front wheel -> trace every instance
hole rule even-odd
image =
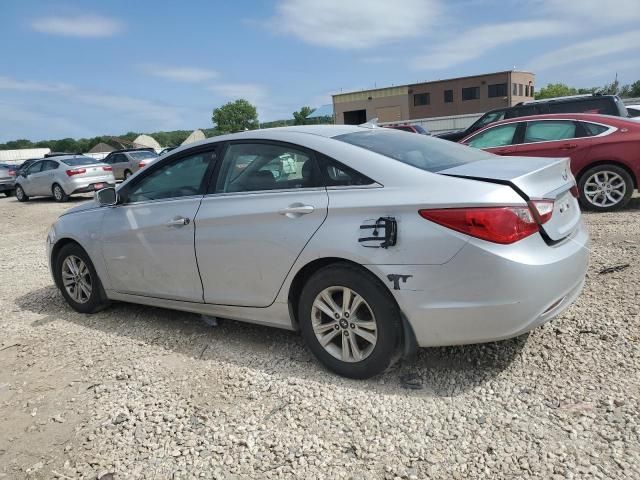
[[[400,338],[401,326],[399,310],[388,290],[383,286],[373,274],[347,264],[336,264],[324,268],[313,275],[303,288],[300,299],[298,316],[302,335],[311,351],[326,367],[342,376],[360,379],[369,378],[382,372],[390,365]]]
[[[78,244],[73,243],[62,247],[54,262],[54,274],[57,285],[68,304],[75,310],[82,313],[94,313],[106,307],[109,303],[100,280],[88,255]]]
[[[18,201],[21,202],[25,202],[29,200],[29,198],[25,193],[21,185],[17,185],[15,190],[15,194]]]
[[[602,212],[616,210],[622,208],[628,204],[632,196],[634,187],[633,180],[628,172],[624,169],[615,165],[606,164],[594,167],[585,172],[580,178],[579,184],[580,196],[580,204],[586,209]]]

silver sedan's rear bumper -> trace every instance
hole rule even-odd
[[[489,342],[518,336],[543,324],[568,308],[582,290],[588,265],[588,233],[582,223],[570,238],[555,246],[548,246],[539,235],[534,235],[512,245],[499,245],[473,239],[452,259],[444,265],[368,266],[390,287],[400,307],[413,329],[419,346],[425,347]],[[405,275],[406,282],[400,279],[395,290],[389,275]]]

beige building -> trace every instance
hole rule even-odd
[[[417,119],[481,113],[494,109],[512,106],[520,102],[533,99],[535,75],[529,72],[507,71],[501,72],[420,83],[333,95],[334,110],[337,124],[359,124],[377,117],[379,122],[396,122]]]

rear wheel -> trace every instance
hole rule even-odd
[[[303,288],[300,299],[298,316],[301,330],[306,343],[315,356],[329,369],[345,377],[364,379],[383,372],[390,364],[397,346],[401,328],[399,311],[390,293],[374,275],[347,264],[336,264],[322,269],[312,276]]]
[[[63,247],[54,261],[54,273],[57,285],[68,304],[75,310],[82,313],[94,313],[106,307],[109,303],[104,292],[101,282],[89,257],[78,244],[72,243]]]
[[[125,180],[129,178],[132,174],[133,173],[129,170],[125,170],[124,173],[124,178]]]
[[[610,211],[622,208],[630,201],[634,189],[633,180],[628,172],[624,169],[618,166],[609,164],[599,165],[588,170],[580,177],[579,185],[580,195],[580,201],[583,208],[598,211]]]
[[[68,200],[70,196],[66,194],[60,185],[56,184],[53,184],[52,189],[53,196],[56,202],[64,202]]]
[[[29,200],[29,198],[25,193],[21,185],[17,185],[15,190],[15,194],[18,201],[23,202],[25,202]]]

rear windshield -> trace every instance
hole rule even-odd
[[[147,151],[138,151],[134,152],[129,152],[129,155],[135,160],[140,160],[154,158],[158,157],[158,156],[155,152]]]
[[[429,172],[436,172],[492,157],[493,155],[484,151],[467,147],[453,142],[422,135],[404,135],[389,129],[373,129],[368,131],[350,133],[333,137],[336,139],[371,151]]]
[[[92,158],[88,157],[74,157],[68,159],[60,160],[65,164],[71,166],[82,166],[95,164],[100,162]]]

